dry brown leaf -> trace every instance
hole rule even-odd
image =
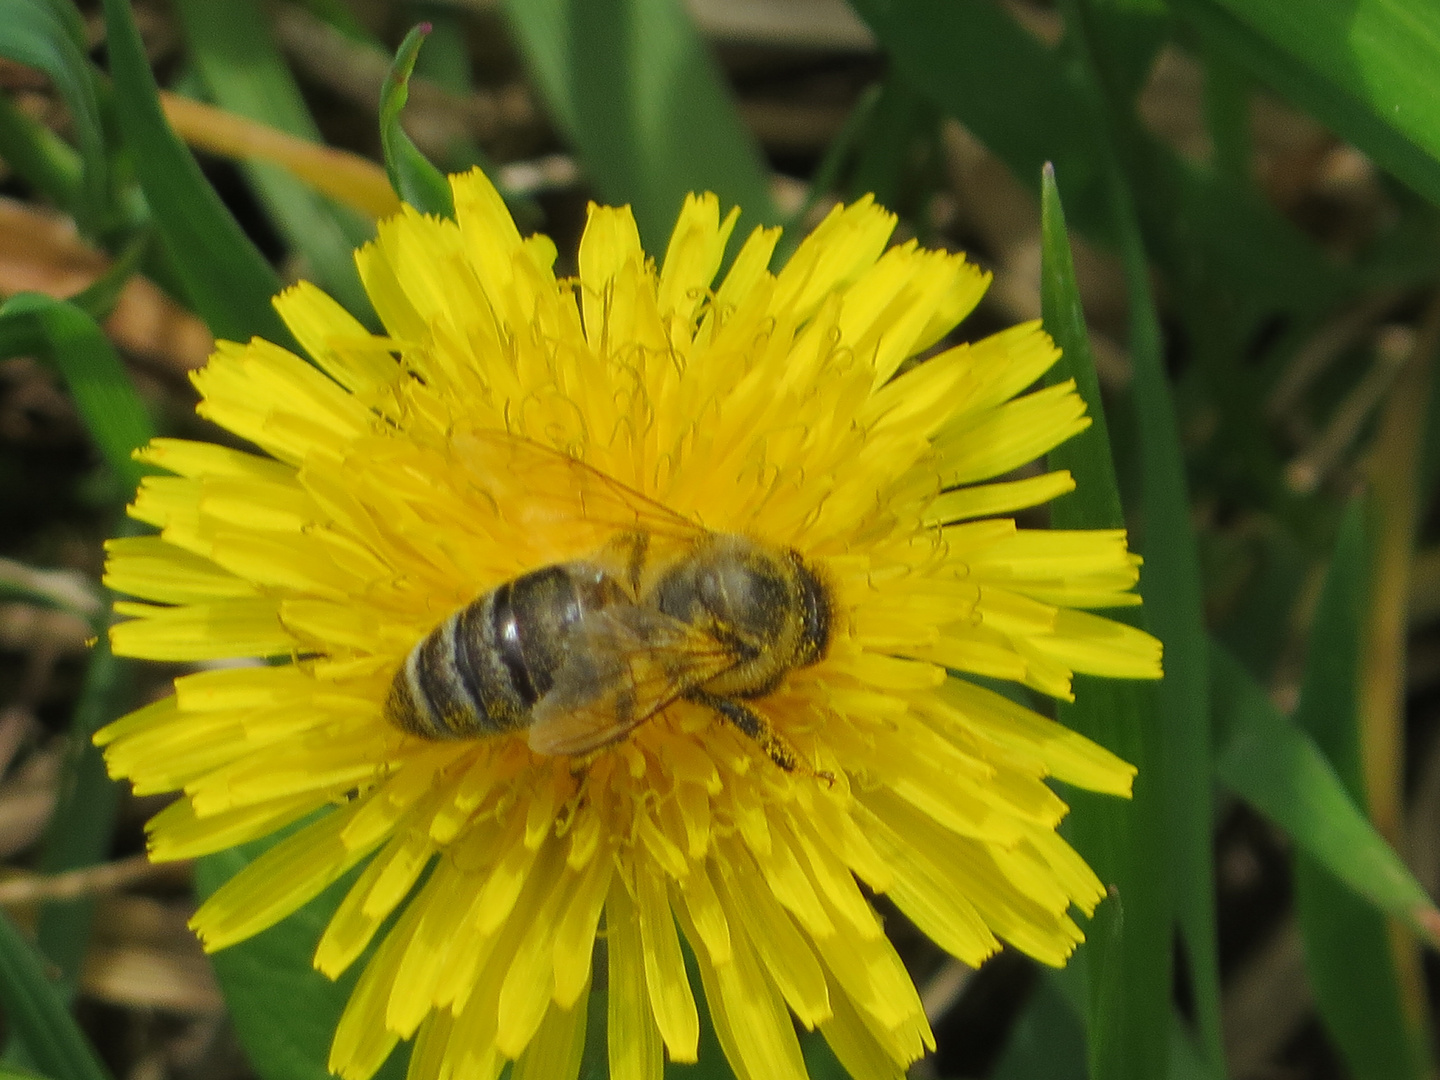
[[[399,212],[401,204],[383,168],[362,156],[302,139],[239,115],[162,90],[160,99],[168,121],[187,143],[216,154],[238,160],[257,160],[275,163],[319,191],[373,218],[386,217]]]
[[[0,199],[0,297],[28,290],[68,300],[98,279],[110,265],[110,258],[86,244],[68,218],[7,199]],[[213,340],[203,323],[142,276],[134,274],[124,288],[114,310],[105,323],[106,331],[122,349],[136,358],[179,372],[190,371],[204,364],[213,346]]]
[[[92,635],[90,624],[79,616],[60,610],[44,608],[21,602],[0,603],[0,647],[23,650],[45,647],[65,653],[81,652]]]
[[[96,945],[88,952],[81,974],[81,988],[87,994],[116,1005],[138,1008],[155,1008],[188,1015],[221,1013],[224,1009],[224,1002],[209,963],[197,946],[193,954],[183,954],[140,946]]]
[[[62,746],[58,743],[38,753],[30,755],[23,765],[5,776],[0,783],[0,858],[7,858],[27,849],[39,839],[50,819],[56,801]]]
[[[117,1005],[162,1009],[192,1016],[223,1012],[224,1004],[208,960],[186,922],[193,908],[136,895],[109,895],[100,897],[96,906],[95,935],[82,970],[81,983],[84,992]]]

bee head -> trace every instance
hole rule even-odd
[[[793,551],[767,548],[737,534],[712,534],[662,578],[656,590],[656,605],[667,614],[705,630],[747,659],[778,648],[786,656],[773,658],[787,666],[799,666],[819,660],[829,642],[830,608],[824,585]]]
[[[827,652],[831,634],[832,608],[829,590],[817,573],[804,563],[799,554],[792,549],[786,553],[792,564],[800,590],[800,604],[802,611],[802,630],[799,654],[796,659],[796,666],[805,666],[819,661]]]

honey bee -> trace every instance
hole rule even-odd
[[[673,702],[687,700],[709,708],[751,739],[781,768],[791,772],[801,765],[795,752],[746,701],[772,693],[788,671],[816,663],[825,656],[831,633],[832,601],[824,579],[793,550],[768,546],[740,534],[711,532],[587,465],[524,439],[486,433],[465,440],[476,475],[526,477],[530,494],[548,493],[592,524],[610,525],[615,535],[593,557],[543,566],[504,582],[453,613],[415,645],[393,679],[385,708],[389,720],[404,731],[432,740],[481,738],[523,732],[533,752],[582,758],[620,740]]]

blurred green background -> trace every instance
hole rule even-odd
[[[1142,767],[1131,804],[1073,793],[1068,835],[1112,888],[1071,967],[1056,973],[1006,952],[977,972],[944,957],[884,902],[887,925],[922,991],[940,1046],[915,1077],[1079,1078],[1272,1077],[1414,1080],[1435,1075],[1440,873],[1440,419],[1440,6],[1429,0],[158,0],[0,0],[0,924],[1,1076],[316,1079],[345,993],[308,969],[308,956],[336,893],[209,965],[183,925],[194,905],[254,852],[156,868],[144,862],[141,825],[163,802],[129,797],[107,780],[88,736],[117,715],[166,691],[178,668],[134,667],[105,651],[101,541],[118,530],[138,472],[127,454],[154,433],[222,438],[194,417],[187,373],[204,362],[213,336],[288,340],[268,301],[282,283],[310,277],[373,323],[349,256],[391,200],[381,162],[408,201],[444,213],[436,172],[484,166],[525,228],[554,236],[566,271],[589,199],[632,204],[649,251],[660,252],[685,192],[709,188],[754,224],[786,224],[789,247],[835,202],[870,192],[901,215],[900,236],[966,252],[996,277],[965,338],[1041,316],[1067,353],[1055,378],[1076,377],[1101,423],[1051,456],[1081,484],[1038,520],[1064,528],[1127,527],[1145,559],[1141,621],[1165,641],[1167,678],[1158,688],[1083,680],[1060,717]],[[401,39],[419,21],[432,24],[408,85],[385,83]],[[702,1080],[729,1075],[712,1037],[700,1065],[669,1069]],[[815,1076],[840,1076],[821,1040],[804,1043]],[[586,1054],[585,1076],[603,1076],[604,1051]]]

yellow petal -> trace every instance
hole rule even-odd
[[[607,1012],[608,1020],[608,1057],[611,1077],[615,1080],[660,1080],[663,1073],[662,1041],[649,1000],[642,989],[646,979],[638,913],[622,882],[617,877],[612,879],[606,906],[606,924],[609,982]]]
[[[747,941],[738,935],[734,941],[731,963],[713,964],[703,948],[694,951],[716,1035],[739,1080],[808,1080],[808,1075],[791,1020],[781,998],[756,961]],[[695,942],[698,933],[682,913],[690,941]]]
[[[657,304],[662,317],[675,317],[688,327],[703,300],[720,265],[729,238],[739,214],[738,208],[733,208],[722,223],[719,216],[719,200],[712,192],[701,195],[687,195],[664,257],[657,289]]]
[[[281,625],[275,600],[242,598],[164,608],[134,603],[116,603],[116,613],[134,617],[113,626],[110,631],[112,649],[118,655],[157,660],[186,661],[283,655],[292,652],[298,641]]]
[[[338,838],[353,809],[338,809],[265,852],[222,886],[204,903],[189,922],[209,952],[244,939],[280,920],[313,898],[368,853],[349,851]]]
[[[636,904],[640,929],[646,983],[655,1020],[673,1062],[695,1062],[697,1053],[699,1032],[698,1015],[683,961],[678,936],[664,884],[654,870],[642,865],[636,868]]]
[[[567,1009],[551,1004],[534,1038],[516,1061],[511,1075],[516,1080],[574,1080],[578,1075],[583,1056],[586,1035],[587,1001],[582,999]]]

